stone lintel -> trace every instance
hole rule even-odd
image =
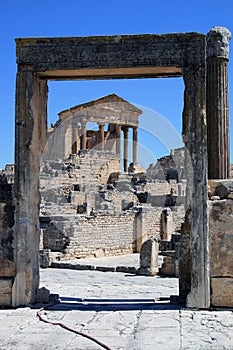
[[[137,69],[142,69],[154,67],[182,67],[188,55],[190,60],[194,63],[200,64],[203,58],[199,47],[205,44],[205,35],[197,33],[175,33],[159,35],[150,34],[142,35],[121,35],[113,36],[50,38],[42,38],[16,39],[17,64],[33,64],[34,70],[43,75],[48,79],[48,74],[57,80],[59,76],[64,79],[73,78],[76,70],[88,69],[88,74],[84,75],[86,80],[89,75],[93,79],[96,74],[96,69],[130,69],[133,77],[137,77]],[[127,75],[127,72],[123,71],[121,74],[124,79]],[[114,73],[110,73],[108,77],[113,78]],[[64,76],[69,69],[70,71],[67,76]],[[89,72],[94,68],[93,75]],[[141,73],[142,77],[145,76],[145,72]],[[100,76],[104,76],[103,71]]]
[[[94,109],[93,111],[93,115],[89,115],[87,116],[83,114],[70,116],[65,119],[61,119],[61,121],[67,123],[67,128],[70,124],[70,119],[72,118],[73,123],[81,123],[94,122],[100,124],[107,124],[124,125],[130,127],[138,127],[139,122],[137,117],[130,117],[126,115],[124,117],[124,113],[123,111],[119,117],[119,113],[118,111],[118,116],[116,111],[112,111],[112,115],[111,117],[106,116],[107,112],[103,110],[101,116],[101,110],[96,109],[96,116],[94,113]],[[111,112],[109,112],[109,116],[110,114]],[[116,114],[116,119],[115,117]]]

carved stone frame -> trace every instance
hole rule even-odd
[[[186,207],[186,234],[191,235],[186,247],[191,255],[190,288],[190,292],[187,296],[186,304],[193,307],[208,308],[210,304],[209,247],[207,198],[207,133],[206,110],[206,36],[196,33],[185,34],[147,35],[134,35],[122,36],[29,39],[16,39],[18,67],[16,93],[16,135],[15,154],[16,174],[14,195],[16,208],[15,225],[15,250],[16,274],[12,294],[12,306],[25,305],[35,301],[39,282],[39,264],[38,260],[39,240],[39,226],[38,222],[39,204],[39,170],[41,155],[46,142],[47,114],[47,80],[96,79],[163,77],[183,77],[185,88],[183,119],[183,139],[186,146],[186,163],[191,175],[188,184],[188,191]],[[181,275],[180,286],[183,284]]]

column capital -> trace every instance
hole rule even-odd
[[[208,33],[206,39],[207,37],[207,51],[206,49],[207,54],[207,58],[214,57],[220,57],[228,59],[229,53],[229,42],[231,38],[231,33],[226,27],[216,26],[215,25]]]

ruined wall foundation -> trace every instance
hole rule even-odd
[[[211,292],[211,303],[215,306],[224,306],[232,307],[233,297],[233,261],[232,257],[233,243],[232,220],[233,214],[233,182],[229,180],[211,180],[209,183],[209,195],[210,199],[209,204],[210,214],[209,218],[210,236],[210,258]]]

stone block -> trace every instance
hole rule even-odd
[[[174,257],[170,256],[165,256],[167,257],[164,257],[162,265],[160,269],[160,274],[164,276],[170,276],[168,277],[174,276],[176,275],[175,262],[175,261]]]
[[[51,266],[51,250],[49,249],[43,249],[39,251],[40,265],[41,268],[47,268]]]
[[[104,272],[115,272],[116,270],[116,268],[115,267],[105,266],[96,266],[96,270]]]
[[[13,261],[9,260],[7,258],[0,261],[0,277],[11,277],[15,276],[15,265]]]
[[[209,197],[218,196],[221,198],[219,199],[227,199],[230,194],[233,193],[233,181],[231,180],[210,180],[208,181],[209,191]]]
[[[140,252],[140,267],[138,271],[139,275],[153,276],[157,274],[158,274],[158,258],[159,244],[156,239],[152,238],[148,238],[142,245]]]
[[[135,274],[139,271],[138,270],[136,267],[130,266],[117,266],[116,268],[116,272],[120,272],[127,273]]]
[[[220,181],[222,182],[218,184],[216,188],[216,195],[220,197],[222,199],[224,199],[228,197],[230,193],[233,193],[233,181],[225,180],[227,181]]]
[[[11,302],[12,288],[12,279],[8,278],[3,278],[1,279],[0,280],[0,296],[1,306],[11,306]]]
[[[227,198],[229,199],[233,199],[233,192],[229,193]]]
[[[47,288],[43,287],[37,290],[37,302],[40,303],[48,303],[49,301],[50,292]]]
[[[232,251],[233,233],[232,228],[233,206],[233,201],[229,199],[229,200],[210,201],[210,214],[209,219],[211,254],[211,276],[233,277],[233,266]]]
[[[96,268],[92,265],[88,265],[76,264],[75,267],[75,269],[80,270],[93,270]]]
[[[173,249],[172,248],[172,242],[170,241],[165,240],[161,240],[160,243],[160,247],[161,251],[165,251]]]
[[[211,303],[213,306],[224,307],[233,307],[233,278],[228,278],[222,277],[224,278],[218,278],[212,277],[211,280],[211,288],[212,292],[211,299]]]
[[[215,196],[215,191],[216,187],[218,184],[218,180],[208,180],[208,195],[210,199],[213,196]]]
[[[220,200],[220,197],[218,196],[211,196],[211,198],[209,198],[213,201],[216,200]]]

